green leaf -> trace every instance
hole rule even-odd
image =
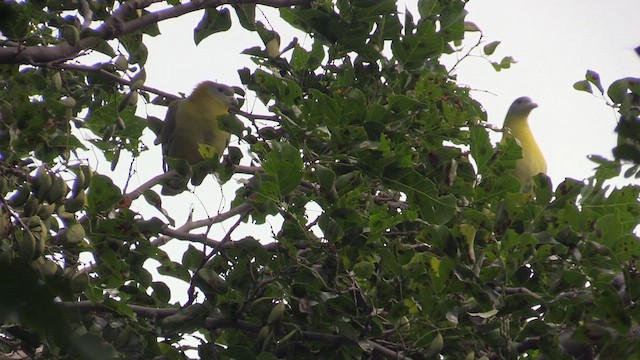
[[[510,193],[517,192],[521,189],[521,185],[518,179],[511,175],[507,174],[499,176],[490,175],[482,178],[477,190],[479,198],[485,201],[492,199],[501,198]]]
[[[113,182],[111,178],[96,173],[92,177],[90,187],[87,194],[88,212],[94,214],[113,209],[116,204],[122,199],[122,194],[120,190]]]
[[[494,41],[488,44],[483,47],[483,51],[485,55],[492,55],[495,51],[497,47],[501,42],[499,41]]]
[[[147,220],[140,220],[136,222],[136,226],[139,232],[144,236],[148,238],[153,236],[157,236],[165,225],[163,221],[156,217],[152,217],[151,219]],[[168,221],[173,222],[172,218]],[[152,190],[147,190],[150,191]]]
[[[619,261],[630,261],[637,258],[640,253],[640,238],[632,234],[626,234],[615,240],[611,247],[612,251],[616,254],[616,259]]]
[[[318,223],[326,237],[332,241],[339,241],[343,240],[350,241],[355,241],[358,236],[362,233],[365,224],[361,215],[356,210],[349,208],[344,207],[332,209],[332,211],[321,215]]]
[[[152,22],[152,23],[142,28],[141,31],[143,33],[150,36],[155,37],[161,34],[157,22]],[[146,16],[153,16],[152,13],[147,10],[142,10],[142,15],[139,17]]]
[[[482,32],[480,28],[473,22],[467,21],[464,22],[464,27],[466,32]]]
[[[345,28],[345,24],[340,24],[340,18],[338,14],[326,7],[310,8],[305,9],[301,8],[287,8],[283,7],[279,9],[281,18],[297,29],[307,32],[313,31],[318,41],[320,41],[325,45],[334,44],[337,40],[340,32]]]
[[[490,161],[493,155],[493,148],[489,139],[489,136],[485,128],[480,126],[470,126],[470,149],[471,155],[474,159],[478,168],[478,173],[483,174],[487,170],[489,161]]]
[[[295,70],[305,70],[307,69],[312,71],[318,68],[321,64],[321,62],[324,57],[324,49],[320,43],[321,42],[314,41],[311,51],[307,51],[302,47],[296,44],[293,49],[291,64]]]
[[[220,10],[212,9],[205,9],[205,14],[194,30],[194,39],[196,46],[203,40],[214,33],[226,31],[230,29],[232,24],[229,8],[224,8]]]
[[[309,120],[315,124],[321,124],[327,126],[334,135],[340,135],[345,127],[353,122],[357,121],[366,117],[366,109],[364,96],[360,90],[355,89],[348,92],[345,97],[338,96],[334,97],[330,97],[317,91],[312,90],[312,94],[316,101],[308,105],[310,108]],[[356,140],[352,138],[348,140],[352,142]]]
[[[191,244],[183,254],[182,260],[182,264],[190,270],[194,271],[199,268],[204,258],[204,255],[202,251],[197,249]]]
[[[353,269],[355,274],[360,277],[364,279],[368,279],[369,278],[374,274],[375,270],[375,265],[372,263],[367,261],[363,261],[356,264],[355,264]]]
[[[441,35],[436,32],[434,24],[428,21],[420,23],[415,34],[406,34],[402,40],[394,40],[391,47],[394,55],[403,66],[407,69],[416,69],[421,67],[431,58],[435,58],[442,54],[444,47],[444,42]]]
[[[451,194],[440,196],[435,183],[426,177],[412,169],[399,169],[393,175],[402,191],[406,192],[410,204],[420,211],[422,218],[426,221],[438,224],[443,224],[450,220],[455,214],[456,210],[456,201],[455,196]]]
[[[460,3],[456,4],[452,3],[442,9],[439,19],[440,28],[439,31],[444,37],[444,42],[459,40],[463,39],[465,30],[465,25],[464,20],[468,12],[464,9],[464,5]]]
[[[615,214],[606,214],[598,219],[595,225],[596,231],[595,233],[600,242],[605,245],[610,245],[613,241],[618,239],[623,233],[623,228],[621,222]]]
[[[160,195],[158,194],[154,191],[150,189],[148,189],[144,191],[143,196],[146,201],[155,208],[159,210],[163,209],[162,208],[162,201]]]
[[[605,181],[613,178],[619,175],[621,170],[621,162],[608,160],[600,156],[593,155],[588,157],[589,159],[599,164],[593,177],[601,183]],[[621,155],[625,155],[624,152],[618,154]]]
[[[417,212],[408,210],[404,211],[400,214],[392,216],[383,208],[378,208],[377,210],[373,210],[370,214],[369,227],[370,234],[369,235],[369,241],[373,241],[390,229],[394,227],[395,225],[416,220],[418,217]]]
[[[272,98],[276,98],[280,101],[288,105],[294,105],[302,96],[302,92],[300,86],[295,82],[281,77],[277,77],[263,70],[259,69],[254,72],[253,77],[248,77],[243,83],[247,84],[249,88],[256,91],[258,96],[263,103],[268,103]]]
[[[287,143],[280,143],[272,142],[270,145],[272,149],[267,155],[265,162],[263,164],[263,168],[270,179],[277,187],[277,194],[283,196],[296,189],[302,179],[302,167],[303,163],[298,149]]]
[[[419,0],[418,3],[418,8],[421,18],[425,19],[431,16],[436,9],[437,9],[438,1],[436,0]]]
[[[623,78],[613,82],[609,87],[607,91],[607,94],[612,101],[616,104],[623,104],[625,96],[628,92],[629,86],[629,78]]]
[[[492,65],[496,71],[501,71],[501,70],[510,68],[512,64],[516,63],[516,61],[510,56],[505,56],[499,63],[493,62],[492,61]]]
[[[181,280],[187,283],[191,282],[191,275],[186,267],[179,263],[167,260],[162,263],[158,268],[158,273],[162,275],[170,276]]]
[[[624,172],[624,177],[626,178],[630,178],[634,176],[634,174],[638,174],[638,173],[640,170],[640,165],[633,165]]]
[[[565,206],[575,204],[577,197],[580,193],[584,185],[582,182],[574,179],[566,178],[565,181],[558,185],[554,193],[554,199],[549,206],[552,208],[564,208]]]
[[[435,289],[439,291],[443,291],[446,287],[450,280],[450,276],[454,270],[456,264],[450,257],[446,257],[439,259],[434,257],[429,259],[429,265],[432,271],[428,272]],[[442,234],[446,233],[445,227],[441,227],[438,231]],[[446,234],[444,237],[446,238]]]
[[[143,38],[140,31],[136,31],[138,32],[129,33],[122,35],[118,38],[125,47],[129,55],[129,63],[136,63],[142,66],[145,64],[148,56],[148,51],[146,46],[142,40]]]
[[[0,3],[0,31],[3,35],[12,40],[24,40],[29,33],[30,27],[29,21],[30,21],[29,11],[25,4],[7,1]]]
[[[169,302],[171,298],[171,291],[169,287],[166,283],[157,281],[152,283],[151,287],[153,290],[152,296],[155,300],[157,304],[165,304]]]
[[[105,40],[100,39],[102,40],[97,40],[97,43],[91,48],[112,58],[117,56],[117,54],[111,45]]]
[[[573,84],[573,88],[580,91],[584,91],[589,93],[593,93],[591,86],[591,84],[586,80],[582,80]]]
[[[604,94],[604,88],[602,87],[599,74],[596,72],[591,70],[587,70],[585,77],[585,79],[597,87],[601,94]]]
[[[250,31],[256,31],[256,23],[255,14],[256,4],[246,3],[248,4],[232,4],[232,6],[235,10],[239,20],[242,27]]]
[[[147,120],[135,115],[135,108],[128,106],[122,111],[118,112],[117,105],[123,101],[124,96],[118,93],[113,102],[99,106],[92,104],[85,119],[85,126],[97,135],[103,133],[106,128],[114,126],[115,121],[119,116],[124,122],[125,126],[124,130],[115,130],[114,135],[122,140],[126,139],[126,142],[122,142],[128,150],[137,152],[143,130],[147,128]],[[92,141],[97,146],[107,146],[111,147],[112,143],[107,139],[108,144],[101,144],[98,142],[105,142],[100,140]]]
[[[540,204],[547,204],[551,201],[553,193],[553,187],[550,178],[545,174],[541,173],[534,176],[535,189],[536,197],[536,202]]]
[[[331,191],[335,189],[335,185],[336,175],[332,170],[324,166],[320,165],[315,165],[314,169],[314,173],[316,177],[321,190],[325,193],[329,193]]]

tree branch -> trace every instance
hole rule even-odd
[[[235,173],[253,174],[262,173],[265,171],[260,167],[254,166],[235,165]]]
[[[54,64],[46,64],[44,65],[55,69],[59,69],[79,71],[95,73],[100,75],[122,85],[131,86],[133,85],[134,81],[123,78],[115,74],[105,70],[101,67],[97,65],[85,65],[69,63],[56,63]],[[136,87],[137,89],[145,91],[173,100],[179,99],[180,97],[163,91],[159,89],[144,85]]]
[[[161,236],[151,242],[155,246],[160,246],[165,244],[173,238],[183,240],[199,242],[204,244],[216,246],[220,242],[207,238],[205,234],[192,234],[188,231],[195,229],[209,226],[213,224],[218,223],[237,215],[241,215],[251,209],[251,205],[247,203],[244,203],[226,212],[210,218],[196,221],[190,221],[178,228],[172,229],[167,226],[163,226],[162,233],[167,236]]]
[[[211,329],[228,328],[233,328],[257,334],[261,330],[262,324],[255,324],[247,321],[224,317],[208,317],[205,321],[204,326]],[[311,340],[333,345],[358,345],[356,341],[344,336],[308,331],[301,331],[301,337],[305,340]],[[135,313],[140,317],[151,319],[162,319],[178,312],[181,308],[155,308],[136,305],[126,305]],[[65,310],[69,310],[81,312],[118,312],[102,304],[95,304],[90,301],[79,301],[77,302],[62,302],[54,304]],[[365,340],[366,343],[372,347],[373,351],[389,359],[398,359],[411,360],[410,358],[374,342],[370,340]]]
[[[233,112],[248,119],[253,120],[263,120],[274,121],[278,121],[279,117],[276,115],[258,115],[247,112],[245,112],[241,110],[237,110]]]
[[[539,295],[528,289],[524,287],[505,287],[497,286],[495,290],[501,292],[503,292],[508,295],[517,294],[525,294],[533,297],[537,299],[542,299],[542,296]]]
[[[154,186],[160,183],[164,178],[170,178],[178,174],[173,170],[168,171],[170,172],[163,173],[152,178],[147,181],[134,190],[126,194],[125,196],[129,197],[132,201],[138,198],[144,194],[144,192],[150,189]],[[264,171],[261,167],[237,165],[235,167],[236,173],[253,174],[264,172]]]
[[[150,189],[154,186],[160,183],[163,179],[172,177],[177,175],[174,169],[164,173],[163,173],[152,178],[147,181],[134,190],[124,195],[124,196],[129,197],[131,201],[135,200],[144,194],[144,192]]]
[[[128,22],[122,20],[129,14],[137,10],[146,8],[160,0],[131,0],[121,4],[112,14],[109,18],[87,37],[83,39],[73,46],[66,42],[53,46],[12,46],[0,48],[0,63],[9,64],[42,64],[75,57],[82,51],[94,47],[102,40],[110,40],[122,35],[133,32],[160,21],[178,17],[188,13],[208,8],[214,8],[226,4],[234,4],[251,3],[275,7],[285,7],[299,5],[310,4],[312,0],[202,0],[192,1],[144,15]]]

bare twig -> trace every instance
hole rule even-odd
[[[167,226],[163,227],[162,232],[166,236],[161,236],[152,241],[152,245],[157,246],[163,245],[173,238],[183,240],[199,242],[205,244],[210,244],[214,246],[218,243],[213,240],[208,239],[205,234],[191,234],[190,230],[209,226],[213,224],[221,222],[234,216],[243,214],[251,208],[251,204],[244,203],[226,212],[210,218],[201,220],[188,222],[176,229],[171,229]]]

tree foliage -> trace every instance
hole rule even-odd
[[[508,173],[521,153],[516,141],[492,145],[483,108],[441,63],[441,56],[456,52],[466,33],[480,30],[475,24],[465,23],[465,0],[419,0],[419,14],[400,13],[393,0],[321,1],[292,0],[168,2],[152,9],[153,0],[88,1],[43,0],[0,3],[0,29],[6,38],[0,50],[0,192],[0,351],[38,358],[85,358],[178,359],[197,355],[204,359],[444,358],[451,359],[548,357],[629,358],[640,355],[638,336],[640,276],[637,269],[640,243],[633,232],[640,218],[639,186],[608,187],[605,181],[620,174],[623,160],[637,161],[638,81],[631,78],[612,84],[607,94],[621,115],[616,161],[594,156],[600,167],[587,181],[567,179],[554,188],[547,176],[537,175],[535,193],[521,193],[519,181]],[[141,197],[161,209],[161,197],[152,189],[169,175],[161,175],[127,193],[106,174],[97,173],[77,153],[91,146],[102,151],[115,168],[123,150],[136,156],[148,149],[140,137],[147,126],[157,133],[163,124],[158,119],[138,117],[135,110],[139,100],[165,106],[175,95],[145,86],[146,38],[160,35],[156,22],[204,9],[204,16],[194,29],[194,42],[238,26],[258,32],[265,45],[280,36],[255,19],[256,3],[279,8],[282,19],[313,38],[308,48],[293,40],[278,55],[259,46],[245,50],[257,66],[237,70],[242,85],[269,107],[270,115],[239,112],[224,125],[245,143],[253,155],[252,163],[232,146],[216,171],[221,182],[246,172],[251,176],[236,193],[230,210],[208,219],[192,220],[181,226],[139,213],[136,206]],[[264,223],[269,214],[284,219],[268,242],[233,236],[236,227]],[[171,302],[171,287],[150,275],[151,259],[160,264],[157,271],[191,285],[184,303]],[[160,246],[173,238],[191,243],[180,262],[172,262]],[[215,240],[198,229],[235,217],[236,223]],[[593,71],[576,88],[591,91],[592,84],[605,93]],[[97,51],[110,60],[91,65],[75,61]],[[497,70],[510,67],[511,58],[492,63]],[[484,46],[485,56],[492,55],[498,41]],[[309,205],[321,209],[318,218],[310,217]],[[80,132],[91,135],[90,145],[80,140]],[[255,126],[257,119],[271,121],[271,126]],[[626,175],[638,174],[636,165]]]

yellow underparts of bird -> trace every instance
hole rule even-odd
[[[502,141],[510,134],[517,140],[522,149],[522,158],[517,161],[515,169],[512,174],[520,180],[523,188],[530,187],[533,185],[533,177],[540,173],[546,174],[547,166],[544,156],[537,143],[533,135],[529,126],[528,119],[530,112],[538,106],[528,97],[520,97],[513,102],[508,111],[504,123],[504,131]]]

